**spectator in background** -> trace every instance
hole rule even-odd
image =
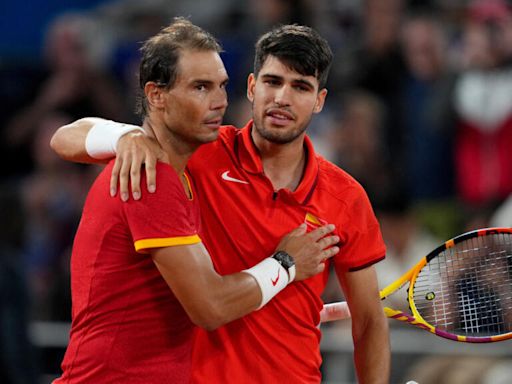
[[[509,41],[512,31],[512,15],[506,3],[500,0],[474,1],[469,7],[467,20],[464,27],[463,48],[465,68],[456,85],[454,102],[458,118],[455,146],[456,176],[458,192],[463,202],[470,208],[479,212],[491,209],[498,203],[505,199],[512,191],[512,71]]]
[[[359,90],[351,90],[341,102],[341,115],[337,123],[324,140],[329,143],[332,151],[331,157],[335,163],[344,169],[363,185],[373,203],[377,205],[381,196],[388,193],[391,189],[396,188],[396,178],[392,173],[392,168],[390,162],[390,156],[386,149],[384,142],[384,137],[385,106],[377,97],[365,91]]]
[[[41,85],[36,96],[32,101],[13,116],[4,129],[3,136],[10,146],[29,156],[31,144],[35,135],[34,131],[40,120],[49,113],[60,111],[68,114],[74,119],[84,115],[94,115],[108,118],[123,119],[126,115],[120,92],[113,83],[111,77],[95,66],[90,58],[86,38],[87,19],[83,16],[75,15],[65,15],[56,19],[49,28],[45,43],[46,55],[46,61],[48,73]]]
[[[363,12],[361,20],[361,40],[355,42],[339,51],[333,66],[333,76],[332,80],[335,85],[334,92],[340,91],[344,93],[354,88],[360,88],[377,96],[384,105],[384,111],[382,131],[383,142],[391,156],[391,166],[398,170],[402,168],[401,160],[399,156],[403,143],[401,132],[400,119],[399,91],[404,69],[404,62],[399,43],[400,25],[405,5],[403,0],[364,0],[363,5]]]
[[[48,144],[52,135],[58,127],[70,122],[70,117],[61,113],[52,112],[41,117],[34,127],[34,139],[32,145],[32,156],[34,160],[34,171],[22,179],[21,194],[26,214],[26,223],[23,241],[23,246],[25,257],[25,269],[29,279],[29,286],[33,304],[32,317],[38,319],[69,320],[69,295],[57,300],[55,295],[68,294],[69,281],[68,264],[73,236],[78,224],[85,195],[96,169],[77,165],[63,163],[51,149]]]
[[[174,10],[174,2],[163,10],[161,6],[152,2],[135,2],[128,8],[121,3],[112,6],[108,15],[103,18],[103,23],[112,28],[115,35],[112,42],[109,66],[112,76],[123,92],[122,100],[126,110],[127,123],[140,124],[140,118],[132,106],[136,104],[139,84],[137,75],[141,58],[140,50],[141,42],[156,34],[162,26],[167,24]],[[111,19],[116,20],[114,24]]]
[[[401,88],[402,115],[404,142],[402,153],[405,172],[405,184],[409,198],[414,202],[442,200],[452,198],[454,193],[452,152],[453,146],[454,119],[450,102],[455,78],[448,70],[445,55],[447,45],[441,24],[431,15],[419,15],[406,18],[402,31],[402,47],[407,70]]]
[[[449,238],[459,231],[457,227],[460,221],[460,217],[453,205],[455,198],[453,150],[455,116],[452,102],[453,92],[456,76],[448,65],[447,50],[448,43],[443,24],[439,20],[439,15],[422,11],[410,15],[405,18],[401,32],[401,42],[406,68],[399,86],[400,95],[399,108],[403,141],[403,147],[394,149],[402,167],[403,186],[406,197],[420,222],[441,238]]]
[[[17,188],[1,185],[0,190],[0,382],[4,384],[32,384],[36,382],[36,367],[33,350],[28,337],[29,297],[26,287],[26,278],[21,249],[24,218],[22,206]]]

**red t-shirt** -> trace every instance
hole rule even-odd
[[[341,251],[333,260],[338,267],[347,270],[356,270],[370,265],[384,258],[385,250],[378,223],[363,188],[349,175],[315,153],[310,141],[306,136],[305,145],[308,156],[304,175],[296,191],[282,190],[275,191],[269,179],[264,175],[261,160],[251,138],[252,122],[241,130],[230,127],[222,127],[219,140],[201,147],[189,162],[191,177],[198,194],[203,225],[201,235],[209,251],[216,269],[221,274],[229,274],[251,267],[273,253],[281,237],[303,222],[308,222],[310,229],[325,222],[335,224],[341,240]],[[211,332],[198,329],[194,345],[192,383],[319,383],[321,379],[319,312],[323,305],[320,296],[326,284],[328,273],[328,267],[324,273],[304,281],[292,283],[261,309]]]
[[[158,247],[193,243],[201,241],[198,235],[200,222],[197,200],[188,198],[175,170],[162,162],[157,164],[158,190],[153,194],[144,193],[140,201],[129,200],[126,204],[118,198],[109,198],[109,181],[113,165],[111,162],[97,178],[88,195],[74,244],[71,262],[72,312],[72,324],[70,341],[62,365],[63,375],[53,383],[188,383],[190,377],[191,347],[193,336],[193,325],[154,264],[147,250]]]

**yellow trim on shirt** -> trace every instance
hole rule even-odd
[[[136,251],[147,252],[147,249],[181,245],[186,245],[195,244],[201,242],[201,238],[196,234],[196,235],[167,238],[141,239],[134,243]]]
[[[190,181],[188,176],[185,172],[184,175],[184,176],[187,183],[189,192],[190,192],[190,196],[187,196],[190,201],[192,201],[194,199],[194,195]]]

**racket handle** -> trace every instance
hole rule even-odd
[[[323,323],[337,320],[341,320],[346,319],[351,317],[350,313],[349,308],[346,302],[334,302],[336,303],[324,304],[323,308],[320,312],[320,322]]]

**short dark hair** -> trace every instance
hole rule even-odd
[[[305,76],[314,76],[318,79],[320,88],[325,87],[330,67],[333,59],[333,55],[328,42],[313,29],[307,26],[293,24],[280,26],[267,33],[260,37],[255,47],[254,73],[257,77],[265,61],[269,55],[274,56],[290,68]]]
[[[137,100],[137,113],[143,117],[147,114],[147,103],[144,91],[145,84],[150,81],[154,82],[159,86],[169,89],[174,85],[178,74],[178,63],[181,51],[186,49],[191,50],[222,52],[222,49],[218,41],[211,34],[182,17],[176,17],[170,25],[164,28],[156,35],[148,39],[141,48],[142,57],[139,69],[139,94]]]

